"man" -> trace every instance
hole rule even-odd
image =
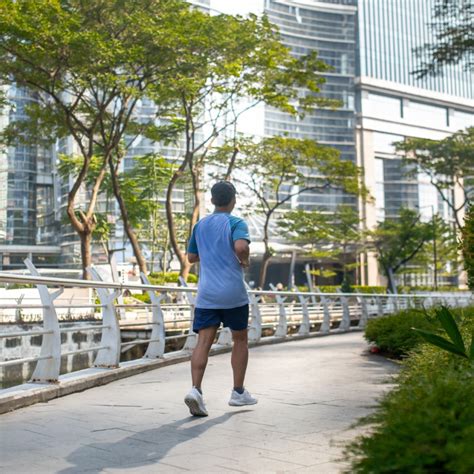
[[[249,313],[248,297],[243,278],[243,269],[249,265],[249,247],[250,239],[247,225],[243,220],[231,215],[236,202],[236,189],[229,181],[219,181],[211,188],[212,202],[215,207],[214,213],[199,221],[194,227],[188,248],[188,259],[190,263],[200,262],[199,280],[193,326],[193,331],[198,333],[198,341],[191,358],[192,388],[184,400],[193,416],[208,416],[202,394],[201,385],[208,359],[208,355],[221,323],[232,330],[233,346],[231,360],[234,385],[229,402],[231,406],[251,405],[258,403],[243,386],[248,359],[248,345],[247,332]]]

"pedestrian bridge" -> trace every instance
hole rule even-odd
[[[0,283],[31,286],[13,302],[7,286],[0,294],[0,374],[4,376],[19,366],[29,381],[0,391],[1,432],[0,465],[1,472],[173,472],[183,470],[198,472],[339,472],[344,469],[341,444],[355,433],[348,430],[352,423],[368,412],[376,399],[387,387],[388,376],[396,370],[393,364],[368,353],[361,331],[369,318],[380,317],[407,307],[428,307],[435,304],[466,306],[473,300],[470,293],[438,293],[407,295],[355,294],[309,292],[249,291],[251,310],[249,337],[252,347],[246,386],[261,401],[255,406],[238,409],[227,406],[232,381],[230,365],[231,334],[225,329],[220,331],[213,349],[203,388],[210,416],[204,419],[191,419],[182,400],[190,385],[189,357],[197,338],[189,330],[193,315],[195,288],[152,286],[143,275],[142,284],[130,285],[102,281],[98,272],[91,269],[92,281],[42,277],[30,262],[26,261],[30,276],[0,272]],[[69,361],[79,356],[85,356],[86,368],[76,371]],[[138,302],[132,298],[134,292],[146,292],[149,301]],[[78,297],[69,291],[75,287],[87,290]],[[39,311],[40,319],[33,324],[29,320]],[[142,352],[132,352],[142,346]]]
[[[304,472],[326,474],[340,472],[347,467],[342,460],[343,443],[358,431],[348,429],[358,418],[367,414],[380,394],[390,388],[389,377],[395,370],[395,365],[378,356],[370,355],[360,332],[350,332],[326,337],[295,340],[285,344],[265,345],[251,349],[246,385],[259,400],[258,406],[234,408],[227,405],[232,383],[229,353],[216,355],[210,358],[203,389],[209,412],[208,418],[191,418],[182,400],[190,385],[190,372],[188,363],[171,365],[136,375],[85,391],[1,415],[0,471],[7,473],[44,473],[119,472],[169,473],[187,471],[208,473],[247,472]]]

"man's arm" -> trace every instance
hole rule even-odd
[[[199,258],[198,249],[195,232],[196,232],[196,228],[197,224],[193,228],[187,250],[187,258],[190,264],[195,264],[193,263],[199,262]]]
[[[249,265],[249,244],[248,240],[244,239],[239,239],[234,241],[234,249],[237,257],[242,267],[248,267]]]

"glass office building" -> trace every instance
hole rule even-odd
[[[319,2],[305,2],[269,0],[265,4],[265,13],[271,21],[279,27],[283,43],[290,48],[295,56],[301,56],[317,50],[319,57],[333,68],[332,72],[325,74],[326,82],[322,87],[322,96],[342,102],[341,107],[335,110],[317,109],[300,120],[282,111],[266,108],[264,130],[265,135],[280,135],[285,133],[297,138],[313,139],[322,144],[338,148],[343,159],[356,162],[356,155],[354,131],[355,121],[355,88],[354,84],[356,68],[356,0],[347,0]],[[324,209],[332,212],[337,205],[354,201],[342,192],[330,191],[322,193],[311,191],[299,195],[294,204],[303,209]]]
[[[443,75],[426,77],[419,79],[412,73],[420,67],[420,59],[413,51],[425,44],[434,42],[433,33],[430,25],[435,5],[440,3],[436,0],[358,0],[359,32],[358,36],[359,66],[358,76],[365,76],[459,97],[474,99],[474,86],[471,73],[463,68],[463,64],[444,67]]]
[[[52,147],[48,148],[18,142],[12,146],[6,147],[0,151],[0,244],[2,256],[0,264],[4,268],[23,266],[22,261],[26,256],[43,259],[60,252],[45,247],[51,247],[57,243],[57,219],[54,200],[54,155]],[[25,119],[25,110],[28,105],[34,103],[36,99],[24,89],[15,86],[6,87],[6,95],[11,107],[6,107],[1,118],[3,127],[12,122]]]
[[[462,64],[447,66],[439,76],[417,79],[413,72],[419,68],[421,59],[415,55],[414,50],[434,41],[430,25],[436,0],[358,0],[358,52],[356,90],[357,123],[356,128],[358,164],[364,169],[365,183],[376,199],[373,203],[361,203],[361,213],[367,227],[371,228],[384,219],[397,217],[401,208],[417,209],[424,221],[431,219],[434,213],[450,222],[454,217],[442,197],[430,183],[429,177],[420,172],[409,177],[393,144],[408,137],[440,140],[458,131],[474,124],[474,76]],[[366,261],[362,263],[362,283],[383,284],[374,256],[368,255]],[[454,188],[448,198],[458,206],[458,194]],[[423,284],[433,284],[433,280],[428,278]]]

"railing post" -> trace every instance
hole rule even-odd
[[[183,292],[190,306],[190,325],[189,332],[182,350],[185,351],[191,351],[195,348],[197,341],[197,335],[193,331],[193,325],[195,305],[195,296],[190,292]],[[182,287],[188,287],[186,281],[181,277],[179,277],[179,282]]]
[[[248,338],[249,342],[257,342],[261,339],[262,329],[262,319],[258,303],[260,300],[260,296],[249,292],[249,301],[251,313],[251,320],[249,325]],[[247,292],[250,288],[246,283]]]
[[[357,299],[359,300],[361,307],[361,316],[359,320],[358,327],[358,328],[362,329],[366,326],[369,316],[368,311],[368,307],[366,297],[362,296],[358,296]]]
[[[328,301],[326,296],[323,293],[317,286],[315,290],[319,295],[320,300],[323,311],[323,321],[320,328],[320,332],[324,334],[328,334],[330,332],[331,318]]]
[[[275,295],[279,308],[279,319],[276,331],[274,337],[287,337],[287,323],[286,310],[284,306],[284,301],[285,303],[286,298],[282,297],[276,293]],[[272,284],[270,284],[270,288],[275,292],[277,291],[275,286]]]
[[[341,295],[339,298],[341,303],[342,309],[342,318],[338,329],[342,331],[347,331],[349,330],[351,325],[350,312],[348,302],[348,298],[345,296]]]
[[[100,299],[103,325],[100,345],[107,347],[98,352],[93,365],[94,367],[117,368],[120,362],[121,346],[121,339],[120,328],[115,306],[113,303],[116,298],[120,294],[120,290],[110,290],[106,288],[95,288]],[[94,281],[103,281],[98,272],[94,268],[88,267],[87,270]]]
[[[144,358],[152,358],[154,359],[163,357],[165,350],[165,329],[163,312],[161,306],[161,302],[165,295],[162,293],[158,294],[152,290],[148,290],[147,292],[150,298],[152,305],[152,322],[153,324],[150,339],[153,339],[149,343]],[[142,272],[140,273],[143,284],[150,285],[150,283],[146,275]]]
[[[38,360],[34,371],[32,375],[31,382],[46,383],[57,382],[59,377],[61,362],[61,340],[59,323],[53,301],[63,292],[63,287],[50,294],[46,285],[36,285],[43,307],[43,326],[45,330],[50,332],[42,335],[42,341],[40,357],[51,356],[46,359]],[[32,276],[41,276],[29,258],[26,258],[24,262]]]
[[[375,298],[376,300],[378,316],[381,317],[383,317],[385,313],[384,312],[384,308],[381,295],[380,297],[378,294]]]
[[[298,299],[301,305],[302,311],[302,321],[299,328],[298,334],[301,336],[308,335],[310,332],[310,320],[309,316],[308,303],[309,299],[304,297],[303,295],[298,295]]]

